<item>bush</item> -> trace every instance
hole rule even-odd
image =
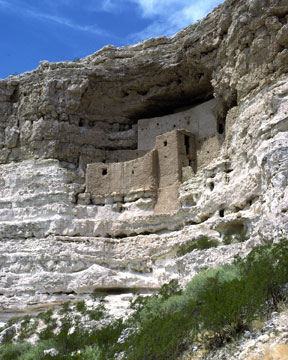
[[[83,315],[85,315],[87,311],[87,309],[85,301],[80,301],[76,303],[76,307],[75,305],[77,311],[79,312]]]
[[[38,360],[45,359],[44,352],[44,350],[50,349],[56,346],[53,340],[49,340],[47,341],[43,341],[41,342],[37,345],[33,347],[28,347],[26,351],[17,359],[19,360]]]
[[[124,354],[123,360],[175,360],[190,342],[200,341],[209,349],[218,347],[236,336],[249,326],[255,318],[274,310],[278,303],[287,297],[287,289],[284,285],[288,283],[288,240],[283,240],[278,244],[271,244],[254,248],[245,259],[238,258],[230,265],[224,265],[201,272],[188,283],[183,292],[175,280],[163,286],[159,292],[149,297],[140,296],[130,305],[134,312],[127,321],[120,319],[112,321],[108,325],[86,331],[80,327],[80,321],[67,312],[63,319],[59,334],[54,334],[52,329],[54,321],[50,312],[38,316],[47,321],[48,325],[40,334],[40,343],[34,348],[25,343],[0,345],[0,360],[29,360],[52,359],[43,355],[44,348],[55,347],[60,352],[53,360],[101,360],[114,359],[120,353]],[[104,310],[101,305],[92,311],[96,318]],[[84,311],[90,316],[89,311],[80,304],[77,310]],[[27,318],[21,324],[29,324],[31,320]]]
[[[141,324],[141,328],[129,339],[130,345],[127,350],[127,360],[168,360],[174,360],[185,349],[187,344],[186,339],[191,338],[191,329],[196,328],[197,324],[195,324],[194,307],[190,304],[181,311],[166,314],[164,317],[154,317],[152,321],[147,321]]]
[[[32,336],[35,332],[38,326],[39,322],[38,320],[34,320],[30,317],[32,316],[25,316],[21,322],[20,335],[19,333],[18,340],[20,340],[21,341],[27,339]]]
[[[209,332],[210,345],[214,346],[223,344],[223,342],[234,336],[251,324],[252,320],[259,316],[275,309],[278,302],[283,299],[283,285],[288,282],[288,242],[283,240],[280,244],[258,247],[251,251],[246,259],[237,258],[232,265],[226,265],[226,268],[233,269],[231,278],[221,279],[221,271],[215,274],[215,276],[210,278],[206,284],[199,292],[197,297],[200,304],[200,320],[202,324],[202,333]]]
[[[151,296],[139,296],[130,304],[130,308],[135,311],[134,312],[129,321],[133,325],[134,323],[146,321],[144,320],[149,319],[153,319],[153,318],[161,315],[162,316],[169,313],[174,308],[180,309],[184,307],[180,303],[179,297],[182,293],[182,289],[181,291],[177,280],[172,280],[167,284],[163,285],[158,293]]]
[[[18,359],[18,358],[29,350],[31,349],[31,345],[27,343],[19,343],[15,344],[9,344],[0,346],[0,359],[3,360],[14,360]]]
[[[263,246],[254,248],[242,263],[241,272],[242,277],[251,282],[251,286],[257,287],[257,292],[261,292],[266,303],[270,301],[270,305],[275,309],[278,302],[284,300],[284,295],[283,290],[284,286],[288,281],[288,240],[283,239],[277,244]],[[241,264],[241,260],[239,260]]]
[[[63,303],[61,308],[59,312],[60,315],[64,315],[70,312],[71,310],[70,304],[71,305],[70,301],[66,301],[68,302]]]
[[[37,318],[41,319],[45,324],[48,324],[54,320],[52,319],[53,311],[51,309],[45,312],[42,312],[37,315]]]
[[[211,280],[217,277],[218,281],[221,283],[233,280],[240,277],[240,270],[239,265],[235,264],[225,264],[219,266],[216,268],[211,268],[200,272],[199,274],[195,275],[191,281],[187,283],[185,292],[189,297],[194,299],[195,301],[199,300],[202,292],[209,287],[209,284]]]
[[[96,288],[97,289],[94,289],[92,293],[89,295],[95,300],[104,301],[105,298],[108,294],[106,292],[102,291],[100,291]]]
[[[248,235],[248,230],[246,226],[244,224],[240,223],[236,224],[230,226],[223,235],[223,242],[225,245],[229,245],[233,243],[243,242],[247,240],[249,238]]]
[[[70,317],[66,317],[62,319],[62,324],[59,332],[53,338],[56,344],[57,349],[59,350],[61,354],[66,355],[78,350],[82,348],[86,345],[86,332],[82,329],[80,329],[78,325],[74,325]]]
[[[90,320],[93,320],[98,321],[102,318],[104,317],[105,313],[105,308],[104,304],[99,304],[99,305],[93,308],[94,309],[87,310],[87,314],[88,314]]]
[[[184,292],[180,294],[173,294],[169,297],[153,296],[147,299],[141,299],[140,304],[136,312],[136,318],[138,325],[138,332],[130,340],[130,348],[127,344],[128,359],[175,359],[177,354],[181,349],[187,338],[201,338],[208,348],[214,348],[220,346],[246,329],[256,317],[274,309],[278,302],[284,298],[283,287],[288,281],[288,240],[283,240],[278,244],[257,247],[244,259],[238,258],[230,265],[223,265],[217,268],[207,270],[195,276],[187,286]]]
[[[202,292],[199,298],[201,302],[199,320],[201,324],[201,328],[202,336],[209,348],[213,348],[222,345],[225,341],[230,339],[247,327],[247,326],[254,318],[256,308],[251,306],[250,301],[251,292],[247,292],[245,281],[236,279],[227,282],[221,283],[217,277],[211,278],[208,284],[209,287]]]
[[[14,324],[18,323],[21,319],[21,317],[12,317],[14,318],[10,318],[7,323],[5,327],[5,328],[8,327],[12,326]]]
[[[86,360],[100,360],[101,351],[97,346],[91,347],[93,346],[86,346],[81,354],[81,359]]]
[[[196,240],[190,241],[184,244],[180,245],[180,246],[176,254],[178,256],[182,256],[186,254],[191,252],[196,249],[202,250],[207,249],[214,247],[216,247],[220,244],[215,240],[210,239],[206,236],[202,236]]]
[[[111,323],[99,329],[95,329],[85,336],[87,340],[85,344],[94,346],[96,345],[101,351],[98,359],[102,360],[113,359],[115,354],[121,352],[124,345],[117,342],[124,329],[128,327],[126,323],[121,319],[116,319]]]

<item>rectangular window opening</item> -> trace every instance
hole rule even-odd
[[[186,152],[186,155],[189,155],[190,153],[190,136],[184,135],[184,139]]]

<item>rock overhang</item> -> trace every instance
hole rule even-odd
[[[2,253],[5,264],[1,287],[5,306],[14,306],[28,288],[33,292],[30,299],[47,299],[46,288],[53,292],[92,290],[94,282],[93,264],[99,264],[107,269],[112,279],[102,277],[97,286],[125,287],[127,276],[136,287],[157,287],[175,276],[186,280],[199,270],[198,261],[205,267],[231,260],[236,253],[245,254],[257,243],[288,234],[287,222],[287,102],[288,45],[285,40],[288,6],[286,1],[231,1],[223,3],[204,19],[171,38],[153,39],[130,47],[118,48],[108,47],[76,63],[42,64],[36,71],[0,81],[1,151],[1,215]],[[226,133],[198,143],[197,156],[202,159],[197,174],[187,173],[183,184],[179,185],[179,196],[171,202],[179,201],[181,209],[169,215],[151,213],[154,205],[144,194],[128,197],[122,213],[119,199],[114,207],[109,198],[102,204],[93,204],[85,195],[84,179],[86,164],[104,159],[109,163],[135,159],[137,148],[137,122],[144,117],[170,116],[175,109],[208,101],[214,96],[216,104],[215,118]],[[222,243],[221,233],[236,236],[233,231],[240,232],[247,229],[250,240],[204,253],[189,254],[183,259],[174,258],[175,250],[180,243],[193,240],[205,234]],[[39,287],[43,279],[34,272],[37,266],[53,286]],[[170,191],[162,193],[166,199],[172,199]],[[13,290],[10,281],[9,273],[13,274]],[[82,270],[85,277],[85,282],[80,282]],[[137,152],[138,158],[146,154]]]

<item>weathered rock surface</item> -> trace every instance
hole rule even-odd
[[[227,0],[204,19],[168,39],[164,37],[148,40],[130,47],[117,48],[109,46],[76,63],[54,63],[42,62],[35,71],[0,81],[0,115],[1,119],[0,144],[0,279],[1,311],[8,312],[45,305],[92,292],[95,288],[121,291],[121,289],[157,289],[172,278],[178,278],[184,283],[201,269],[231,261],[236,254],[245,255],[256,244],[288,235],[288,42],[287,38],[288,4],[286,0]],[[205,160],[195,173],[187,173],[179,191],[180,210],[167,214],[153,214],[154,198],[143,192],[134,197],[127,195],[125,201],[107,197],[102,205],[93,203],[85,191],[85,172],[87,163],[102,161],[113,162],[133,159],[144,154],[137,151],[137,120],[158,117],[188,109],[215,96],[218,134],[198,144],[198,152]],[[203,235],[218,240],[221,246],[203,251],[196,250],[181,257],[176,254],[181,244],[198,238]],[[246,242],[223,245],[223,236],[236,237],[246,231],[249,238]]]
[[[276,312],[272,313],[271,319],[266,321],[262,324],[258,324],[259,330],[255,325],[255,329],[251,332],[246,331],[243,337],[237,340],[232,346],[224,348],[213,353],[206,357],[206,359],[213,360],[223,359],[240,360],[244,360],[248,359],[255,360],[270,359],[286,360],[288,356],[288,346],[287,342],[288,338],[288,313],[287,308],[280,313]],[[204,358],[199,354],[199,358],[195,353],[194,360]]]

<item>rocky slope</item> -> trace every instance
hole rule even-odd
[[[216,360],[221,359],[228,360],[286,360],[288,357],[288,346],[287,341],[288,333],[287,320],[288,316],[287,307],[280,312],[273,312],[268,320],[262,322],[255,320],[252,331],[245,331],[244,335],[231,343],[217,350],[205,353],[199,346],[193,344],[192,348],[180,359],[187,360],[200,360],[205,358],[205,360]]]
[[[0,235],[0,289],[2,318],[6,318],[18,311],[22,311],[85,296],[96,289],[120,293],[132,290],[154,290],[173,278],[179,278],[184,283],[201,269],[231,261],[236,253],[245,256],[255,244],[287,236],[288,226],[288,6],[287,0],[227,0],[201,21],[185,29],[171,38],[162,37],[145,41],[130,47],[117,48],[109,46],[77,62],[50,63],[44,62],[34,71],[0,81],[0,114],[1,118],[0,147]],[[214,96],[217,102],[218,141],[221,145],[206,164],[188,178],[180,187],[181,209],[171,214],[153,214],[153,204],[142,194],[139,200],[127,199],[122,212],[108,197],[103,205],[94,204],[85,193],[85,166],[89,162],[122,160],[124,154],[133,158],[137,143],[137,123],[139,119],[163,116],[206,101]],[[176,254],[180,244],[197,239],[203,235],[218,241],[221,246],[203,251],[197,250],[181,256]],[[235,240],[234,244],[224,245],[225,236]]]

